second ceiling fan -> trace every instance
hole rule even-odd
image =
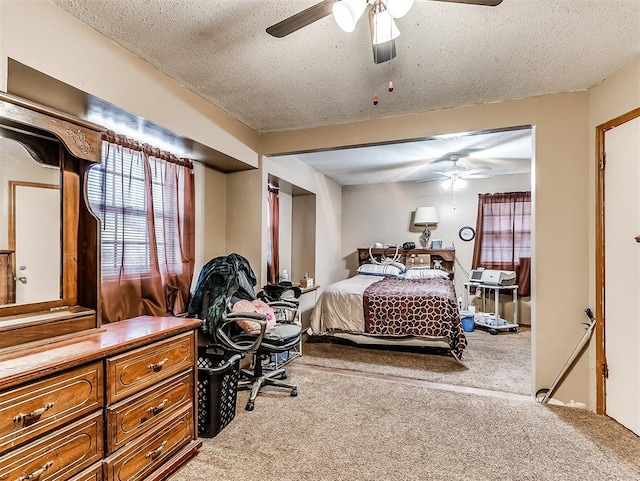
[[[371,35],[374,61],[377,65],[390,60],[396,56],[395,40],[400,34],[394,20],[407,14],[413,5],[414,0],[324,0],[267,28],[266,32],[275,37],[282,38],[331,14],[340,28],[348,33],[353,32],[359,20],[367,10]],[[497,6],[504,0],[431,0],[444,2],[486,6]]]

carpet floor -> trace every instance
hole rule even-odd
[[[472,332],[465,332],[469,344],[463,353],[463,366],[450,356],[440,354],[431,354],[435,351],[408,352],[377,348],[354,347],[334,342],[320,342],[323,338],[310,338],[303,344],[303,355],[295,363],[342,369],[463,386],[527,395],[532,394],[531,347],[531,329],[522,327],[518,332],[492,335],[486,331],[477,329]]]
[[[254,480],[328,481],[415,480],[461,481],[478,480],[501,481],[558,480],[567,481],[640,480],[640,439],[608,418],[578,409],[543,405],[518,395],[516,400],[443,390],[417,385],[415,380],[327,370],[302,364],[298,358],[289,365],[290,379],[299,385],[299,396],[293,399],[285,392],[267,391],[259,395],[253,413],[242,409],[249,393],[240,392],[236,418],[215,438],[205,440],[199,455],[171,477],[171,481]]]

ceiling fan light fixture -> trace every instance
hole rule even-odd
[[[346,32],[349,33],[353,32],[359,20],[365,11],[367,4],[367,0],[341,0],[335,2],[332,7],[333,18],[341,29]]]
[[[407,14],[412,7],[415,0],[382,0],[385,4],[390,15],[394,18],[400,18]]]
[[[455,192],[459,191],[467,185],[467,181],[462,178],[458,176],[452,176],[443,181],[440,185],[446,190],[451,189]]]
[[[374,45],[386,43],[396,38],[401,34],[397,27],[393,18],[387,10],[381,10],[374,13],[372,19],[372,40]]]

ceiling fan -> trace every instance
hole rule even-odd
[[[442,176],[442,178],[433,180],[444,180],[441,185],[445,190],[451,188],[454,192],[459,190],[466,186],[466,179],[479,179],[488,178],[488,175],[478,175],[481,173],[492,169],[488,166],[483,166],[471,169],[467,169],[463,166],[458,165],[458,161],[463,157],[459,154],[450,154],[447,159],[452,162],[452,166],[448,169],[444,171],[435,171],[434,173]]]
[[[367,9],[372,42],[374,61],[377,64],[388,61],[396,56],[395,40],[400,34],[394,19],[403,17],[412,7],[414,0],[324,0],[267,28],[266,32],[275,37],[282,38],[331,14],[340,28],[348,33],[353,32],[359,20]],[[445,2],[487,6],[497,6],[504,0],[431,0]]]

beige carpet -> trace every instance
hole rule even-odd
[[[551,407],[528,400],[511,400],[433,389],[414,385],[407,379],[369,379],[360,375],[334,374],[301,364],[296,359],[290,367],[290,378],[299,384],[299,396],[293,399],[285,393],[264,393],[259,396],[253,413],[242,409],[248,393],[241,392],[236,417],[216,438],[205,440],[199,455],[172,477],[171,481],[253,480],[272,481],[352,481],[393,480],[484,481],[565,480],[569,481],[640,480],[640,439],[611,420],[578,409]]]
[[[303,364],[352,370],[471,387],[528,395],[532,394],[531,367],[531,332],[529,328],[523,328],[515,333],[502,333],[494,336],[480,329],[465,333],[469,344],[463,353],[462,366],[451,356],[433,354],[428,350],[423,353],[412,353],[348,346],[343,344],[323,342],[311,342],[318,338],[310,338],[303,346],[303,356],[295,362]]]

